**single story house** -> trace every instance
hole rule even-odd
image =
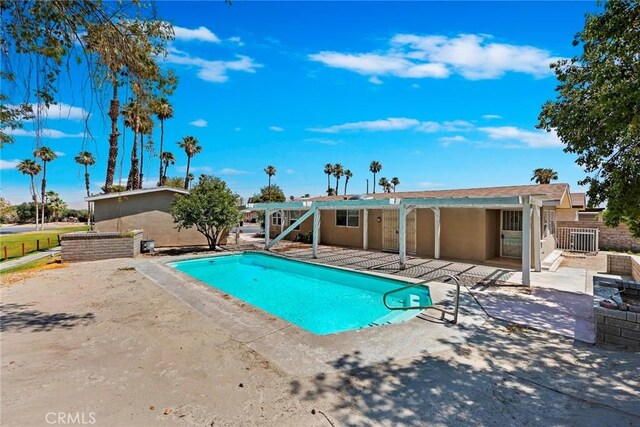
[[[555,249],[556,217],[567,209],[573,209],[568,183],[516,186],[429,191],[369,194],[362,196],[329,196],[303,199],[291,202],[253,204],[246,207],[266,213],[266,249],[270,247],[282,238],[293,239],[300,233],[313,233],[314,255],[318,244],[383,251],[398,252],[402,266],[408,253],[418,256],[513,266],[515,261],[522,264],[523,282],[528,283],[531,266],[538,272],[541,268],[541,261]]]
[[[84,200],[93,203],[95,230],[100,231],[124,231],[138,229],[143,230],[143,239],[155,240],[155,247],[195,246],[207,245],[206,238],[194,228],[178,230],[169,211],[172,202],[177,195],[189,194],[187,190],[178,189],[170,187],[153,188],[103,194],[89,197]],[[220,244],[227,243],[224,235]]]

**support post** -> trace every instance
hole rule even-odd
[[[533,252],[534,260],[534,268],[536,272],[541,272],[541,239],[542,241],[541,233],[540,210],[540,206],[533,206],[533,224],[534,254]]]
[[[530,286],[531,255],[531,208],[529,196],[525,196],[523,203],[522,246],[522,282],[524,286]]]
[[[312,256],[314,259],[317,258],[317,250],[318,244],[320,240],[320,233],[321,215],[321,211],[318,209],[316,209],[313,214],[313,223],[312,246]]]
[[[363,250],[368,250],[368,209],[364,209],[363,212],[363,228],[362,226],[363,232]]]
[[[269,243],[270,238],[270,234],[271,210],[266,208],[265,213],[265,223],[264,227],[265,233],[265,248],[266,250]]]
[[[434,259],[440,259],[440,233],[441,228],[440,217],[440,208],[436,207],[437,208],[432,208],[434,215]]]
[[[406,209],[404,204],[399,204],[399,231],[398,229],[399,237],[399,258],[400,268],[404,270],[406,263]]]

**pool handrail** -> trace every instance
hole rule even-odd
[[[426,279],[420,282],[412,284],[386,292],[383,296],[383,303],[388,310],[411,310],[415,309],[422,310],[435,310],[441,312],[440,320],[445,320],[445,315],[448,314],[453,316],[452,325],[457,323],[459,305],[460,287],[459,279],[455,276],[450,274],[445,274],[432,278]],[[415,287],[424,286],[432,282],[440,281],[442,279],[446,279],[440,283],[446,283],[453,280],[456,286],[455,302],[453,311],[445,310],[445,309],[433,306],[390,306],[387,302],[387,297],[391,294]]]

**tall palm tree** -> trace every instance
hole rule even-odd
[[[138,150],[137,145],[141,119],[141,108],[138,102],[132,100],[124,106],[121,114],[123,115],[125,126],[132,129],[134,136],[130,160],[131,162],[127,183],[127,190],[138,189],[139,167]]]
[[[45,201],[46,189],[46,179],[47,163],[56,159],[58,157],[53,150],[46,146],[42,146],[34,150],[34,156],[38,158],[42,161],[43,165],[42,169],[43,175],[41,186],[42,213],[41,216],[41,229],[44,229],[45,215],[46,199]]]
[[[333,166],[331,163],[327,163],[324,167],[324,172],[327,176],[327,190],[331,188],[330,182],[330,178],[333,173]]]
[[[533,175],[530,181],[534,181],[538,184],[550,184],[552,180],[557,180],[558,176],[557,172],[550,168],[538,168],[533,171]]]
[[[380,162],[376,161],[372,161],[370,164],[370,170],[373,174],[373,191],[374,195],[375,193],[376,174],[380,172],[382,168],[382,164]]]
[[[275,175],[277,171],[275,167],[271,165],[268,165],[264,170],[268,177],[268,185],[267,194],[270,202],[271,194],[271,178]]]
[[[398,177],[393,177],[390,182],[393,187],[393,191],[395,194],[396,190],[396,186],[400,184],[400,181]]]
[[[79,164],[84,166],[85,174],[84,173],[85,180],[85,184],[87,197],[91,196],[90,195],[90,176],[89,172],[88,167],[95,164],[95,159],[92,153],[88,151],[81,151],[75,158],[75,162]],[[91,219],[91,203],[87,201],[87,205],[88,209],[87,212],[88,222],[90,225]]]
[[[333,175],[336,179],[336,184],[335,188],[336,190],[336,194],[340,193],[339,192],[339,182],[340,178],[344,175],[344,169],[342,165],[338,163],[336,163],[333,167]]]
[[[187,157],[187,166],[185,178],[184,188],[187,189],[189,188],[189,175],[191,158],[202,151],[202,146],[199,145],[199,141],[193,136],[184,136],[182,141],[178,142],[178,146],[183,149]]]
[[[160,122],[160,129],[161,131],[159,152],[162,157],[163,152],[164,132],[164,121],[173,117],[173,110],[172,106],[166,98],[161,98],[152,104],[152,110],[155,115]],[[158,185],[163,185],[161,178],[163,175],[163,163],[162,158],[160,162],[159,178]],[[165,167],[165,173],[166,171],[166,165]]]
[[[151,152],[153,143],[152,145],[151,137],[154,125],[153,121],[148,111],[142,111],[139,129],[141,139],[140,146],[140,164],[138,180],[138,184],[137,188],[142,188],[143,184],[143,177],[144,173],[143,169],[144,163],[144,155],[145,149]],[[146,147],[144,139],[145,135],[149,136]]]
[[[34,179],[35,175],[39,174],[41,170],[41,166],[33,160],[29,159],[25,159],[19,163],[16,167],[18,171],[25,175],[29,175],[30,179],[30,189],[32,197],[35,207],[35,214],[36,228],[37,228],[39,216],[38,199]]]
[[[60,217],[60,214],[67,210],[67,203],[61,198],[57,192],[53,191],[48,191],[46,195],[47,197],[50,216],[55,220],[53,221],[58,221]]]
[[[165,184],[168,166],[170,165],[174,165],[176,160],[174,155],[170,152],[162,152],[160,156],[161,164],[160,180],[159,182],[161,186]]]
[[[188,173],[186,178],[187,182],[187,191],[190,187],[192,182],[195,178],[195,177],[193,173]]]
[[[347,186],[350,179],[353,176],[351,171],[348,169],[344,171],[345,180],[344,191],[345,196],[347,193]]]
[[[328,196],[332,196],[336,195],[336,191],[333,188],[329,187],[326,192]]]
[[[391,191],[391,184],[386,177],[381,177],[379,180],[378,185],[382,187],[384,193],[390,193]]]

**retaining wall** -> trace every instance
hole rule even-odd
[[[632,237],[629,228],[624,224],[611,228],[606,226],[604,222],[596,221],[557,221],[557,227],[582,228],[595,228],[599,229],[599,250],[640,251],[640,239]]]
[[[132,258],[140,253],[141,240],[143,235],[142,230],[137,230],[125,233],[111,232],[83,232],[71,233],[61,236],[62,256],[63,262],[69,262],[88,261],[118,258]]]

